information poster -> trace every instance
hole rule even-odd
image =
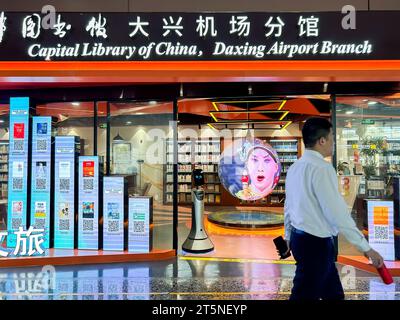
[[[79,156],[79,190],[78,213],[78,249],[91,249],[98,250],[100,238],[99,237],[99,174],[99,158],[96,156]]]
[[[392,201],[381,201],[367,200],[368,212],[368,219],[369,241],[370,246],[381,254],[385,261],[386,260],[391,261],[395,260],[394,243],[394,207]]]
[[[33,117],[32,128],[32,159],[31,174],[32,178],[31,197],[31,203],[30,224],[37,229],[44,229],[44,241],[42,245],[43,248],[50,248],[50,242],[51,192],[51,155],[52,149],[51,138],[51,117]]]
[[[54,247],[61,249],[73,249],[75,244],[74,242],[76,229],[75,224],[75,212],[77,212],[75,200],[76,196],[75,191],[75,164],[77,160],[76,141],[76,136],[55,136],[55,175],[54,218]]]
[[[14,232],[19,230],[20,225],[25,231],[27,228],[27,216],[28,194],[29,190],[28,181],[29,131],[29,98],[11,98],[10,101],[9,154],[8,196],[8,205],[7,226],[8,230],[7,243],[7,247],[14,248],[16,245],[16,237]]]
[[[125,188],[125,182],[124,177],[104,177],[103,210],[103,250],[110,250],[123,251],[125,248],[124,230],[125,208],[125,197],[127,196]]]
[[[152,214],[152,197],[131,197],[129,199],[128,242],[128,252],[145,253],[149,253],[152,249],[152,237],[150,225],[150,217]]]

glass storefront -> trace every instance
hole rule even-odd
[[[337,169],[340,189],[360,229],[368,236],[368,214],[367,201],[394,201],[394,191],[393,183],[395,177],[399,175],[400,163],[400,112],[399,108],[400,102],[398,94],[383,96],[337,96],[336,101],[336,121]],[[355,253],[354,248],[347,245],[342,245],[342,253]]]
[[[397,108],[400,102],[398,94],[388,96],[335,96],[333,100],[331,95],[260,98],[250,101],[243,98],[221,99],[183,99],[176,102],[177,112],[174,116],[174,103],[170,101],[105,101],[82,101],[42,103],[35,106],[36,115],[52,117],[53,134],[60,136],[74,135],[81,137],[81,153],[88,156],[95,155],[102,157],[105,175],[122,175],[127,177],[129,196],[152,196],[154,208],[154,247],[158,249],[171,249],[173,245],[174,229],[174,209],[177,216],[178,253],[190,230],[192,194],[192,170],[203,169],[205,179],[205,221],[207,229],[211,230],[218,242],[219,236],[238,236],[245,227],[255,230],[282,225],[285,194],[285,177],[288,167],[305,152],[300,130],[306,118],[313,116],[324,116],[331,119],[331,103],[336,100],[333,118],[336,135],[336,156],[329,160],[336,166],[340,190],[360,229],[367,233],[365,199],[393,199],[393,177],[398,174],[400,165],[400,112]],[[240,197],[242,185],[237,190],[226,184],[226,178],[220,168],[220,156],[234,144],[249,137],[271,145],[280,161],[279,177],[272,192],[256,199]],[[0,105],[0,221],[2,229],[6,229],[7,213],[8,129],[9,105]],[[345,240],[340,238],[340,253],[357,253]],[[173,158],[175,144],[177,153],[177,172],[175,181]],[[235,239],[239,254],[245,253],[247,244],[240,246]],[[276,127],[272,126],[283,119],[288,121]],[[177,129],[177,142],[173,137]],[[178,119],[176,128],[173,119]],[[235,256],[235,252],[231,251],[230,256]]]

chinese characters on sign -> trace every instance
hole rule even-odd
[[[350,32],[342,27],[342,13],[281,13],[277,14],[271,13],[142,13],[56,13],[51,24],[46,23],[48,19],[40,13],[14,13],[0,12],[0,61],[51,60],[101,60],[125,61],[130,60],[270,60],[288,59],[299,60],[319,59],[323,60],[374,59],[398,59],[400,54],[400,44],[394,35],[386,31],[400,28],[400,13],[388,13],[394,17],[385,19],[389,24],[384,27],[378,23],[374,24],[374,32],[371,32],[371,25],[366,23],[379,13],[361,12],[357,14],[368,18],[360,19],[356,30]],[[25,41],[16,41],[19,37]]]
[[[27,256],[25,255],[31,256],[36,253],[42,254],[45,252],[41,246],[44,241],[43,236],[44,238],[44,229],[36,229],[31,226],[27,231],[24,231],[22,227],[19,227],[19,230],[14,232],[16,236],[16,245],[12,255],[17,256]],[[0,244],[8,234],[8,231],[0,231]],[[10,253],[1,249],[0,250],[0,257],[8,257]]]
[[[7,19],[4,14],[4,13],[3,11],[0,15],[0,43],[2,42],[4,33],[5,33],[6,29],[6,19]]]

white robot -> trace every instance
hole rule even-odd
[[[183,250],[190,253],[205,253],[214,250],[214,246],[210,239],[209,239],[204,227],[204,195],[205,193],[203,188],[204,182],[204,177],[203,173],[201,169],[195,169],[192,174],[194,182],[195,188],[192,189],[192,224],[190,232],[182,247]]]

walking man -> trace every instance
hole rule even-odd
[[[334,146],[331,123],[325,118],[311,118],[306,121],[302,130],[303,139],[306,149],[303,156],[289,168],[286,180],[286,196],[284,213],[285,219],[285,239],[289,244],[296,263],[296,270],[290,300],[317,300],[321,299],[338,300],[344,300],[344,292],[335,263],[335,253],[334,238],[338,233],[342,234],[367,257],[371,259],[374,266],[379,268],[383,263],[383,259],[380,254],[371,248],[363,235],[358,229],[348,210],[347,205],[339,192],[336,172],[331,164],[323,159],[332,155]]]

